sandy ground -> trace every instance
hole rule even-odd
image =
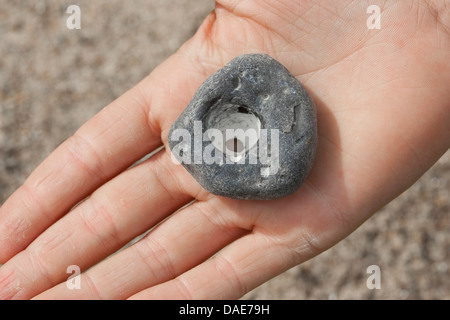
[[[174,51],[195,32],[202,20],[213,7],[213,1],[201,0],[153,1],[145,0],[122,1],[116,0],[77,1],[49,0],[34,1],[24,0],[0,0],[0,203],[4,202],[29,174],[54,148],[103,107],[134,85]],[[248,299],[450,299],[450,196],[450,152],[446,153],[415,185],[376,214],[349,237],[328,251],[309,261],[282,274],[246,295]],[[80,5],[82,12],[82,30],[71,31],[66,28],[66,8],[72,4]],[[378,265],[381,271],[381,289],[367,289],[367,268],[371,265]]]

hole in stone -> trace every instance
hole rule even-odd
[[[244,150],[244,144],[239,139],[235,138],[227,141],[226,144],[227,149],[235,153],[235,154],[240,153]]]
[[[249,150],[256,147],[260,136],[261,122],[257,116],[251,112],[249,108],[243,105],[239,105],[230,103],[225,103],[210,110],[205,118],[205,126],[204,128],[207,133],[209,139],[216,149],[225,155],[234,162],[238,162],[245,154]],[[215,133],[211,133],[211,129],[215,129]],[[216,136],[220,132],[219,137]]]
[[[247,108],[240,106],[238,108],[238,112],[241,113],[248,114],[249,112]]]

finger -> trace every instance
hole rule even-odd
[[[287,198],[263,202],[237,202],[231,212],[239,212],[241,207],[243,214],[239,215],[240,221],[246,221],[244,225],[248,232],[222,249],[210,259],[203,262],[194,267],[187,268],[186,271],[167,281],[150,287],[135,294],[129,299],[236,299],[277,275],[313,257],[336,243],[342,236],[341,231],[336,231],[333,225],[341,225],[341,220],[331,213],[327,205],[322,201],[313,190],[306,186]],[[286,205],[287,202],[299,204],[294,206]]]
[[[328,206],[310,187],[306,186],[299,192],[286,199],[261,202],[255,201],[237,201],[213,196],[204,201],[198,202],[172,216],[153,231],[146,239],[86,271],[81,277],[82,286],[80,290],[68,290],[67,285],[63,283],[39,296],[38,298],[53,298],[74,299],[91,298],[122,299],[147,288],[177,277],[196,266],[239,237],[250,232],[258,234],[264,232],[262,243],[267,242],[268,248],[260,247],[244,242],[241,249],[261,252],[260,257],[253,259],[258,261],[259,267],[268,271],[261,279],[268,279],[290,267],[318,253],[331,245],[336,237],[331,227],[340,223],[335,215],[330,215]],[[296,253],[298,257],[290,259],[288,263],[276,256],[277,251],[271,255],[272,245],[282,251],[286,250],[288,254]],[[216,274],[198,274],[202,277],[209,277],[212,283]],[[290,201],[301,204],[300,206],[290,207],[286,205]],[[174,297],[178,297],[179,292],[174,292]],[[313,241],[309,235],[316,235]],[[255,225],[259,226],[254,230]]]
[[[211,256],[226,245],[250,231],[255,214],[248,210],[242,214],[226,205],[227,199],[214,197],[204,201],[199,201],[179,211],[161,224],[143,239],[127,249],[122,251],[90,269],[80,276],[80,290],[71,290],[63,283],[45,292],[36,298],[40,299],[124,299],[146,288],[171,279],[195,266]],[[242,223],[242,216],[245,216],[246,223]]]
[[[201,188],[191,176],[187,174],[181,166],[172,164],[169,153],[162,151],[145,162],[123,173],[100,188],[85,201],[48,229],[24,250],[15,256],[0,269],[0,279],[9,275],[8,280],[0,284],[0,298],[14,298],[27,299],[67,279],[66,271],[69,266],[75,265],[84,270],[116,251],[136,236],[143,233],[183,205],[192,200],[191,192],[197,195]],[[14,287],[13,283],[20,283],[20,286]]]
[[[153,72],[150,76],[110,105],[89,121],[50,155],[30,176],[26,181],[4,204],[0,209],[0,262],[4,262],[23,249],[45,229],[101,185],[161,144],[160,123],[172,123],[187,103],[197,83],[201,82],[204,76],[187,67],[179,54],[170,59]],[[171,90],[177,90],[175,95]]]
[[[145,102],[140,90],[136,87],[114,102],[82,127],[78,131],[51,154],[31,175],[26,181],[6,202],[0,209],[0,260],[5,261],[27,245],[36,236],[79,201],[85,197],[97,187],[147,153],[161,144],[159,134],[148,125],[148,106]]]
[[[82,288],[78,290],[69,290],[64,282],[42,294],[38,298],[78,299],[89,298],[122,299],[156,284],[159,289],[178,277],[184,277],[183,273],[193,268],[204,270],[195,274],[201,278],[206,277],[212,285],[223,274],[211,272],[215,267],[205,268],[203,262],[230,243],[230,247],[237,252],[236,260],[252,257],[248,267],[255,261],[255,267],[265,269],[250,276],[244,273],[245,280],[250,282],[239,292],[247,290],[283,271],[313,256],[333,244],[337,236],[331,227],[341,222],[334,215],[330,215],[328,206],[307,186],[289,198],[262,202],[258,201],[239,201],[216,197],[211,197],[196,203],[178,212],[162,223],[143,240],[86,271],[81,277]],[[172,288],[166,293],[168,297],[182,297],[178,291]],[[237,239],[248,233],[255,235],[252,241]],[[152,297],[151,289],[142,293],[144,297]],[[291,201],[302,205],[290,207],[285,204]],[[231,249],[227,248],[215,255],[219,257]],[[228,288],[232,294],[235,287]],[[215,285],[223,286],[228,282]],[[193,292],[193,298],[198,294]],[[257,279],[251,279],[256,275]]]
[[[207,261],[173,279],[142,291],[130,297],[130,299],[236,299],[278,274],[295,265],[292,253],[287,247],[260,233],[250,233],[234,242]]]

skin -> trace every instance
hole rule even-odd
[[[450,145],[450,2],[441,1],[244,1],[224,0],[218,2],[195,36],[140,83],[101,111],[52,153],[0,208],[0,262],[5,263],[0,269],[0,298],[143,299],[189,298],[204,299],[237,298],[278,274],[326,250],[348,235],[380,208],[404,191],[434,164]],[[305,184],[294,195],[274,201],[237,201],[208,194],[181,166],[172,162],[167,148],[168,130],[202,82],[234,57],[244,53],[267,53],[285,65],[308,90],[317,106],[319,139],[315,164]],[[378,4],[382,10],[381,29],[369,30],[366,25],[367,6]],[[78,265],[82,270],[80,290],[68,290],[65,282],[69,276],[66,272],[69,265]],[[156,225],[154,229],[141,241],[107,259],[103,260],[133,238]],[[130,165],[161,145],[166,147],[146,161],[129,169]],[[195,199],[195,203],[172,214]]]

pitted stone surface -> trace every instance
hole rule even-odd
[[[217,195],[237,199],[274,199],[288,196],[297,190],[306,178],[312,166],[316,150],[317,138],[316,112],[313,102],[304,88],[286,68],[268,55],[260,54],[250,54],[237,57],[206,80],[200,87],[189,104],[173,125],[169,134],[169,144],[174,156],[206,190]]]

